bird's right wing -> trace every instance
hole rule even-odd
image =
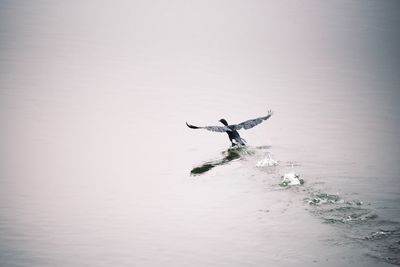
[[[208,126],[200,127],[192,125],[191,125],[186,122],[186,124],[189,128],[196,129],[205,129],[209,131],[216,132],[224,132],[231,131],[231,129],[225,126]]]
[[[243,128],[247,130],[248,129],[252,128],[257,125],[261,123],[265,120],[269,119],[272,115],[273,113],[270,109],[267,116],[261,117],[255,119],[251,119],[236,125],[233,125],[233,126],[235,130],[239,130]]]

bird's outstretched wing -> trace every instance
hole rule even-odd
[[[205,129],[209,131],[216,132],[225,132],[230,131],[232,130],[225,126],[208,126],[200,127],[192,125],[191,125],[186,122],[186,124],[189,128],[196,129]]]
[[[273,113],[270,109],[267,116],[261,117],[258,118],[245,121],[236,125],[231,125],[233,126],[235,130],[239,130],[243,128],[247,130],[248,129],[252,128],[257,125],[261,123],[265,120],[266,120],[272,116]]]

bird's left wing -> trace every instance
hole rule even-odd
[[[208,126],[200,127],[192,125],[191,125],[186,122],[186,124],[189,128],[196,129],[205,129],[209,131],[216,132],[224,132],[231,131],[231,129],[225,126]]]
[[[263,122],[263,121],[269,119],[272,115],[273,113],[270,109],[267,116],[257,118],[245,121],[236,125],[231,125],[233,126],[235,130],[239,130],[243,128],[247,130],[248,129],[252,128],[257,125]]]

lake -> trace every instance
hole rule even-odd
[[[400,266],[400,113],[400,71],[399,40],[400,6],[396,1],[193,1],[169,1],[37,1],[26,3],[15,1],[1,1],[0,7],[0,120],[2,127],[0,139],[0,266]],[[221,117],[233,124],[266,115],[270,109],[274,112],[271,118],[254,128],[239,132],[247,142],[247,147],[231,148],[227,134],[187,128],[185,122],[200,126],[220,126]],[[282,177],[295,172],[302,184],[283,183]],[[272,166],[267,165],[269,157],[278,163]]]

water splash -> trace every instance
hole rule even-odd
[[[277,161],[272,158],[270,153],[268,151],[267,154],[265,158],[257,162],[256,166],[258,167],[271,166],[275,166],[279,165],[278,161]]]
[[[295,164],[291,163],[291,171],[281,176],[281,181],[280,186],[285,187],[290,186],[294,186],[303,185],[304,183],[304,179],[300,178],[300,174],[296,173],[294,169],[294,165]]]
[[[301,178],[299,177],[301,176],[293,171],[288,173],[287,173],[282,176],[282,180],[280,184],[280,186],[286,187],[287,186],[293,186],[302,185],[304,184],[304,180]]]

